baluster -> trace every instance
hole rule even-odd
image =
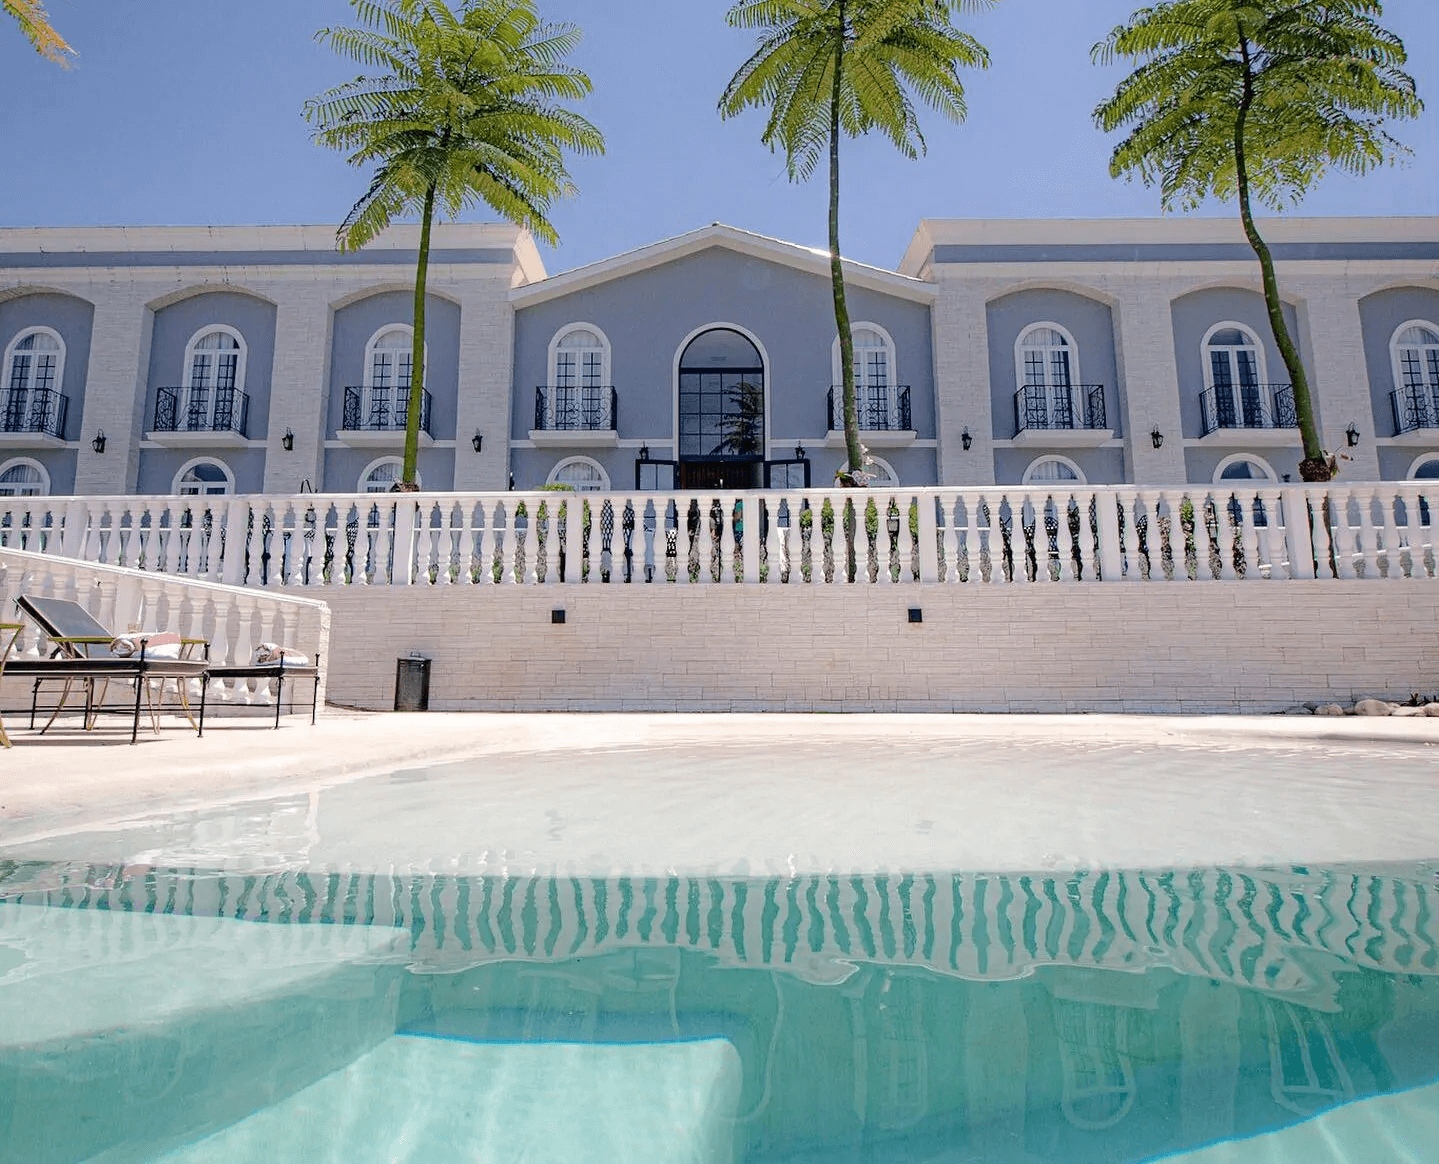
[[[937,520],[941,522],[937,531],[941,531],[942,543],[936,546],[936,581],[942,571],[944,583],[952,585],[960,581],[959,497],[955,494],[946,493],[937,496],[938,508]],[[924,528],[921,522],[921,537],[924,537]]]
[[[172,577],[181,574],[181,557],[185,538],[184,523],[190,507],[177,502],[171,502],[165,510],[168,527],[163,564],[157,561],[157,568]]]
[[[874,499],[876,508],[875,579],[880,586],[893,585],[892,568],[892,559],[896,556],[901,539],[897,534],[892,536],[890,529],[890,506],[895,500],[889,493]],[[865,581],[868,577],[868,570],[860,570],[860,577]],[[868,552],[869,542],[866,530],[864,544]],[[907,524],[906,515],[901,515],[901,520]]]
[[[536,585],[538,581],[538,521],[539,500],[538,496],[532,496],[525,501],[526,513],[522,547],[523,561],[524,565],[521,580],[525,585]]]
[[[1338,548],[1333,537],[1334,505],[1330,492],[1311,492],[1306,490],[1304,496],[1310,519],[1317,576],[1321,578],[1342,577],[1337,568]]]
[[[1077,582],[1090,576],[1084,567],[1081,546],[1083,541],[1082,534],[1088,529],[1088,507],[1081,508],[1078,493],[1064,493],[1058,502],[1057,518],[1060,524],[1061,567],[1058,581]],[[1072,516],[1080,521],[1079,532],[1072,523]]]
[[[481,586],[494,585],[493,562],[494,545],[492,528],[493,522],[493,510],[482,498],[468,508],[470,518],[465,546],[467,553],[462,559],[468,582]]]
[[[735,580],[736,556],[738,545],[735,533],[735,506],[738,499],[735,494],[725,494],[720,497],[720,557],[719,582],[727,584]]]
[[[765,503],[765,495],[752,491],[740,497],[743,538],[742,542],[743,582],[752,585],[761,583],[762,561],[761,543],[767,541],[764,551],[764,555],[772,555],[774,526],[777,514],[768,514],[768,522],[762,508]],[[769,562],[769,571],[772,576],[777,576],[776,564],[771,556]]]
[[[1393,511],[1393,495],[1382,486],[1375,489],[1372,503],[1380,517],[1375,526],[1376,546],[1376,575],[1389,580],[1401,579],[1404,575],[1398,547],[1398,536]]]
[[[975,494],[964,497],[966,523],[964,556],[965,560],[965,576],[969,585],[977,585],[985,583],[983,567],[983,544],[980,522],[986,502],[983,495]],[[954,581],[960,582],[958,551],[956,551]]]
[[[1285,564],[1284,539],[1280,526],[1281,518],[1281,501],[1282,495],[1278,489],[1260,490],[1259,494],[1264,510],[1266,524],[1263,537],[1264,551],[1268,563],[1270,580],[1285,580],[1291,576]]]
[[[1103,503],[1097,493],[1091,491],[1078,495],[1080,554],[1080,562],[1083,579],[1092,582],[1100,580],[1101,572],[1101,559],[1096,550],[1096,540],[1103,537],[1101,510]]]
[[[1421,523],[1420,495],[1417,490],[1404,489],[1397,495],[1404,505],[1405,517],[1403,541],[1406,548],[1407,568],[1407,576],[1414,579],[1428,577],[1423,557],[1423,527]]]
[[[768,542],[767,546],[768,564],[767,582],[776,585],[783,583],[787,577],[792,583],[798,580],[793,573],[794,566],[790,549],[792,528],[797,527],[798,509],[793,495],[774,494],[772,500],[766,498]],[[781,527],[780,519],[783,514],[788,524]]]
[[[1254,521],[1254,501],[1258,496],[1257,492],[1250,490],[1236,491],[1240,521],[1239,535],[1242,541],[1245,571],[1243,576],[1244,580],[1252,581],[1261,580],[1259,533]]]
[[[1014,498],[1007,494],[1001,500],[1001,508],[1007,501],[1010,515],[1009,522],[1012,565],[1011,582],[1018,585],[1030,584],[1028,557],[1030,548],[1030,539],[1025,527],[1030,526],[1038,530],[1039,516],[1028,493],[1020,493],[1017,505]],[[1036,548],[1035,558],[1037,563],[1039,555]]]
[[[559,564],[561,547],[559,534],[561,499],[560,494],[552,494],[545,501],[545,581],[547,585],[554,586],[560,583]]]
[[[566,585],[578,585],[582,583],[583,527],[582,511],[583,499],[580,494],[576,493],[565,496],[564,571],[564,581]]]
[[[1363,575],[1369,577],[1365,538],[1365,533],[1368,522],[1353,491],[1345,488],[1335,497],[1334,516],[1334,539],[1340,577],[1350,579]],[[1350,525],[1350,507],[1359,509],[1357,525]]]
[[[492,551],[499,563],[499,569],[496,581],[499,585],[515,585],[514,556],[514,519],[512,513],[513,501],[509,502],[496,502],[493,512],[491,529]]]

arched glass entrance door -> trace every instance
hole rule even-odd
[[[761,353],[744,334],[723,327],[708,330],[692,340],[681,355],[679,374],[679,475],[681,488],[753,489],[762,487],[766,443],[765,424],[765,377]]]

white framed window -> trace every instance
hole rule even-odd
[[[1279,478],[1271,465],[1261,458],[1252,454],[1241,453],[1229,456],[1220,461],[1213,476],[1213,483],[1218,484],[1225,481],[1254,481],[1277,482]]]
[[[210,431],[218,428],[231,429],[239,419],[238,394],[243,393],[247,347],[240,332],[226,325],[214,325],[199,330],[187,344],[184,367],[182,412],[177,427],[190,431]]]
[[[45,422],[57,420],[60,392],[63,381],[65,346],[58,332],[46,327],[33,327],[20,332],[7,347],[5,354],[3,432],[50,431],[51,425]]]
[[[1412,320],[1398,327],[1390,341],[1396,392],[1395,404],[1396,420],[1400,431],[1411,431],[1416,428],[1439,427],[1439,325],[1423,320]]]
[[[1202,405],[1205,432],[1234,428],[1268,428],[1285,426],[1293,407],[1291,396],[1270,398],[1273,391],[1268,385],[1263,346],[1254,332],[1243,324],[1227,321],[1212,326],[1203,339],[1201,350],[1206,390]]]
[[[559,461],[548,476],[547,483],[568,485],[578,492],[606,492],[611,488],[610,479],[604,468],[596,461],[587,457],[572,457]]]
[[[382,328],[371,337],[366,346],[364,382],[364,423],[366,427],[384,430],[404,428],[413,378],[413,329],[410,325],[392,324]],[[427,366],[428,350],[426,346],[425,358]]]
[[[1083,407],[1077,396],[1077,387],[1080,383],[1078,346],[1071,333],[1057,323],[1045,321],[1031,325],[1022,332],[1016,342],[1016,370],[1020,407],[1021,429],[1073,429],[1083,426]]]
[[[26,458],[17,458],[6,462],[0,469],[0,497],[46,496],[50,491],[50,479],[47,471],[39,462]]]
[[[895,343],[887,330],[872,322],[858,322],[851,326],[854,354],[854,382],[859,425],[862,430],[890,430],[898,427],[896,402],[897,376]],[[842,362],[839,339],[836,335],[832,347],[832,384],[842,384]],[[835,400],[831,428],[842,428],[839,400]]]
[[[224,462],[210,458],[199,458],[186,463],[176,475],[172,488],[174,493],[181,496],[207,496],[232,494],[236,491],[233,473]]]
[[[1036,459],[1025,471],[1022,481],[1025,485],[1035,484],[1040,485],[1058,482],[1086,484],[1087,480],[1079,466],[1069,458],[1051,455]]]
[[[1439,451],[1432,451],[1421,454],[1411,465],[1407,474],[1407,479],[1414,480],[1439,480]]]
[[[543,428],[561,430],[597,430],[615,427],[609,400],[611,380],[611,347],[603,331],[590,323],[575,323],[566,326],[552,338],[549,351],[548,415],[542,424]]]
[[[373,462],[361,473],[357,490],[362,493],[389,493],[394,484],[402,480],[403,474],[403,461],[396,457],[384,457]],[[418,471],[416,477],[416,485],[421,484]]]
[[[871,455],[869,460],[873,461],[869,471],[874,474],[869,488],[891,488],[900,486],[899,476],[891,464],[882,458]]]

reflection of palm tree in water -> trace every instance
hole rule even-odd
[[[725,408],[719,422],[722,438],[709,455],[714,456],[757,456],[763,453],[764,404],[763,391],[759,385],[742,380],[725,393]]]

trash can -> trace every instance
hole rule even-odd
[[[420,656],[397,659],[394,710],[398,712],[419,712],[428,711],[429,701],[431,660]]]

